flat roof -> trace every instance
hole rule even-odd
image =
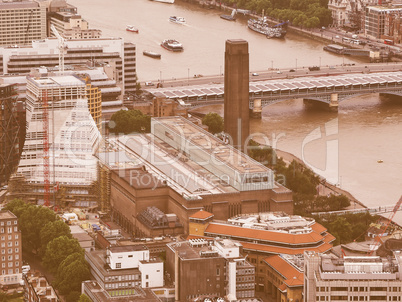
[[[272,173],[272,170],[266,167],[228,144],[226,144],[221,140],[206,131],[182,117],[174,117],[152,118],[152,120],[166,127],[200,148],[211,155],[211,157],[231,167],[236,170],[241,174],[250,173]]]
[[[32,77],[28,79],[38,86],[54,87],[58,87],[63,86],[61,87],[70,86],[85,86],[85,85],[84,81],[74,76],[70,75],[66,75],[62,76],[53,76],[41,78],[37,79]]]
[[[118,246],[114,246],[109,248],[110,252],[114,253],[127,252],[131,252],[144,250],[148,250],[148,249],[144,244],[140,245],[136,244],[138,245],[130,245]]]

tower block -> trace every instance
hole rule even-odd
[[[226,40],[225,58],[224,83],[224,131],[228,134],[234,147],[244,152],[244,145],[246,140],[249,135],[249,64],[248,41],[237,39]]]

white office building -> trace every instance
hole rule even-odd
[[[28,45],[34,40],[38,40],[46,38],[46,7],[44,1],[0,1],[0,46]]]
[[[27,125],[26,139],[18,170],[18,173],[23,174],[28,182],[34,184],[44,184],[45,160],[46,148],[49,158],[48,162],[50,183],[55,184],[71,186],[77,185],[82,186],[90,186],[97,177],[97,161],[93,155],[97,149],[100,134],[88,108],[88,101],[86,97],[86,84],[75,76],[56,76],[44,78],[28,78],[26,95]],[[47,128],[44,118],[46,111],[48,118]],[[48,132],[46,144],[46,128]],[[44,100],[47,99],[47,107]]]

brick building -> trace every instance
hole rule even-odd
[[[241,245],[230,240],[224,239],[208,241],[201,239],[188,240],[190,241],[172,243],[167,245],[166,259],[166,270],[175,281],[175,301],[188,301],[195,298],[208,296],[213,297],[226,297],[228,301],[235,301],[242,298],[253,298],[255,294],[255,287],[254,282],[255,268],[241,254]]]
[[[18,227],[18,220],[16,216],[9,211],[0,211],[0,222],[1,256],[1,262],[0,260],[1,267],[0,284],[4,285],[19,284],[22,277],[22,273],[21,269],[22,265],[22,254],[21,233]]]
[[[292,192],[274,181],[274,172],[185,119],[180,117],[167,117],[163,118],[153,118],[151,134],[109,137],[109,152],[99,153],[99,158],[103,166],[110,171],[110,204],[112,219],[123,227],[123,229],[135,235],[139,232],[137,225],[138,215],[152,205],[165,214],[175,214],[184,228],[184,233],[188,231],[189,216],[202,209],[214,214],[215,218],[225,220],[233,216],[244,213],[255,213],[263,211],[283,211],[291,214],[293,210]]]

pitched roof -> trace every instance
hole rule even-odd
[[[234,238],[239,239],[243,238],[248,239],[254,239],[264,241],[281,243],[285,243],[291,245],[298,245],[312,243],[318,243],[323,240],[323,236],[313,230],[313,232],[305,234],[291,234],[282,232],[265,230],[254,229],[241,227],[233,225],[224,224],[220,224],[212,222],[208,226],[205,231],[206,234],[211,234],[232,236],[234,240]]]
[[[203,220],[209,218],[213,216],[213,214],[203,210],[201,210],[197,212],[190,216],[188,217],[190,218],[199,219]]]
[[[304,282],[304,278],[303,273],[298,270],[288,262],[278,255],[274,255],[264,259],[265,262],[276,271],[281,275],[283,276],[284,280],[284,282],[288,287],[303,286]],[[281,290],[285,290],[282,287]]]
[[[322,233],[328,230],[323,226],[320,224],[316,222],[317,223],[314,223],[311,227],[314,231],[321,234]]]

